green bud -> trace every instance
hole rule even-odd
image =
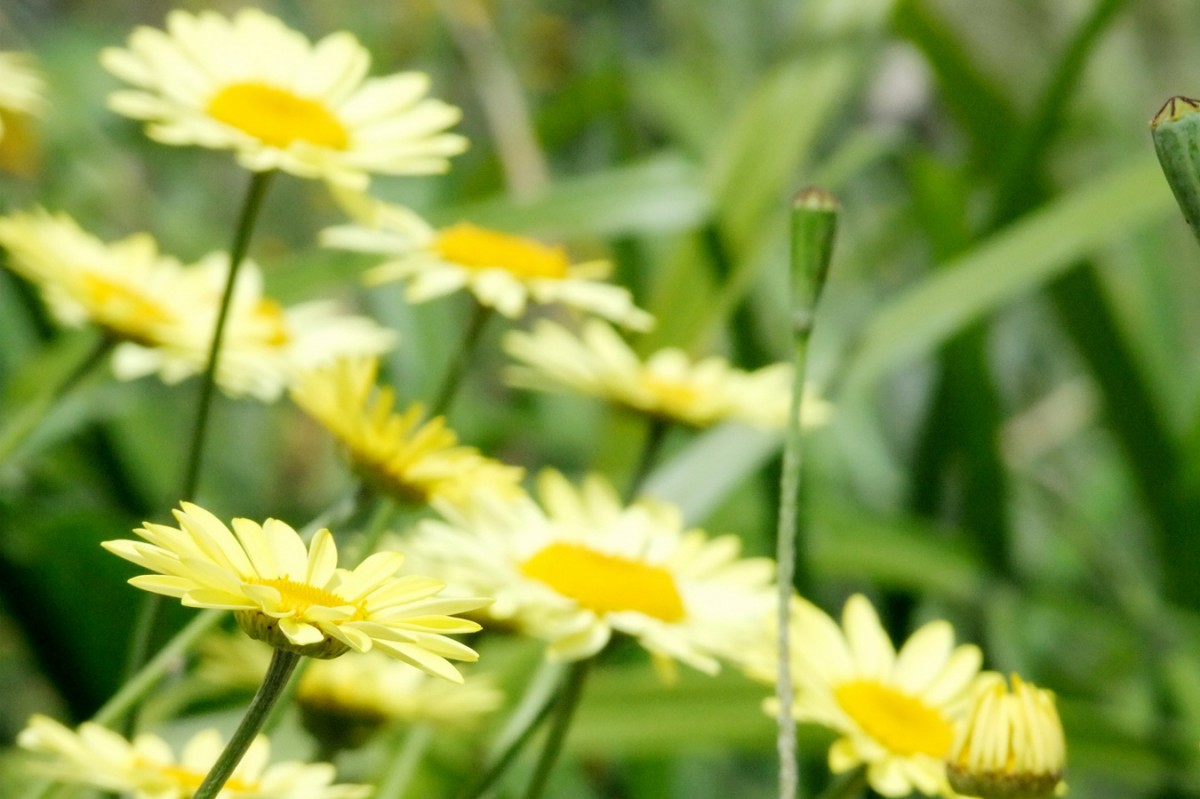
[[[1200,112],[1200,101],[1176,95],[1166,102],[1150,123],[1152,136],[1160,164],[1185,219],[1196,237],[1200,241]]]

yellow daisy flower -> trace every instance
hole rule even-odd
[[[919,628],[897,652],[871,604],[863,595],[853,595],[846,604],[841,628],[825,613],[802,598],[794,602],[790,638],[792,644],[791,663],[796,695],[791,714],[799,721],[825,725],[841,736],[829,750],[829,766],[837,774],[865,764],[870,787],[884,796],[899,797],[918,791],[926,795],[949,794],[943,760],[948,756],[966,712],[973,679],[978,675],[982,656],[975,645],[954,646],[954,631],[946,621],[933,621]],[[775,661],[773,648],[748,669],[751,675],[768,682],[775,681]]]
[[[188,267],[159,251],[153,237],[140,233],[109,245],[82,230],[69,216],[39,210],[0,218],[0,245],[8,249],[8,267],[35,284],[55,318],[66,326],[79,327],[91,321],[122,342],[113,353],[113,370],[119,378],[129,380],[156,373],[170,384],[204,371],[228,268],[228,256],[217,252]],[[319,300],[287,308],[264,296],[260,269],[253,261],[245,261],[238,275],[216,380],[225,393],[274,401],[300,373],[343,356],[380,354],[395,345],[395,334],[367,318],[341,313],[333,303]]]
[[[36,715],[18,737],[19,746],[50,758],[37,760],[35,768],[54,779],[127,795],[135,799],[191,799],[225,746],[217,730],[202,731],[186,743],[178,759],[165,741],[155,735],[141,734],[133,742],[95,723],[85,722],[76,732],[45,716]],[[284,762],[269,764],[270,746],[267,738],[260,736],[254,741],[220,794],[221,799],[362,799],[370,795],[372,789],[367,785],[333,784],[335,773],[333,765]]]
[[[1044,799],[1065,793],[1064,775],[1066,754],[1065,738],[1052,693],[1023,681],[1016,674],[1012,675],[1012,690],[1010,694],[1001,675],[988,672],[978,678],[968,722],[961,730],[947,758],[947,772],[951,786],[961,794],[989,799]]]
[[[674,348],[657,351],[643,362],[613,328],[598,320],[587,320],[580,337],[550,320],[539,320],[531,332],[513,331],[505,335],[503,347],[519,364],[508,369],[507,378],[510,385],[544,391],[572,391],[595,396],[639,412],[700,427],[732,420],[768,429],[784,429],[787,420],[792,382],[792,366],[780,363],[751,372],[736,369],[717,356],[694,362],[682,351]],[[814,396],[805,396],[802,421],[807,427],[823,423],[831,413],[828,404]]]
[[[45,83],[41,74],[34,66],[32,57],[25,53],[13,52],[0,52],[0,168],[18,175],[27,176],[34,172],[38,161],[37,146],[30,120],[41,115],[45,106]]]
[[[187,270],[177,259],[160,254],[153,238],[142,232],[108,245],[82,230],[69,216],[39,209],[30,213],[18,213],[0,218],[0,244],[9,252],[8,267],[36,285],[54,317],[65,326],[80,327],[91,321],[116,338],[152,346],[168,339],[181,320],[199,319],[211,326],[217,309],[207,301],[209,276]]]
[[[369,173],[416,174],[440,172],[448,168],[447,158],[466,149],[465,138],[444,131],[460,119],[459,109],[428,97],[429,76],[411,71],[368,80],[370,55],[349,32],[334,33],[315,43],[259,9],[243,8],[230,19],[208,10],[195,14],[176,10],[167,15],[166,31],[140,26],[129,36],[128,49],[108,48],[101,53],[103,67],[136,88],[112,93],[108,104],[114,111],[147,122],[147,135],[161,143],[235,150],[240,165],[254,171],[280,169],[302,177],[320,177],[341,185],[365,188]]]
[[[477,653],[445,635],[479,630],[477,623],[449,616],[485,606],[489,600],[476,598],[436,598],[444,585],[436,579],[417,575],[397,576],[405,557],[397,552],[376,552],[353,570],[338,568],[335,541],[328,530],[319,530],[308,548],[291,526],[271,518],[261,525],[248,519],[233,519],[233,532],[208,511],[188,502],[174,512],[178,527],[149,523],[134,531],[149,543],[127,540],[103,541],[102,546],[120,557],[158,573],[131,578],[130,584],[151,592],[179,598],[185,606],[231,609],[244,632],[278,648],[317,658],[334,658],[352,649],[358,652],[378,651],[437,676],[461,683],[462,678],[446,658],[474,662]]]
[[[265,402],[273,402],[310,370],[331,363],[342,357],[373,356],[393,349],[397,334],[366,317],[341,312],[336,302],[318,300],[287,307],[264,295],[261,270],[254,261],[246,260],[238,271],[218,364],[217,383],[230,396],[250,396]],[[114,354],[114,371],[121,379],[133,379],[155,373],[171,385],[206,369],[217,307],[228,269],[228,255],[214,252],[190,269],[207,275],[207,315],[191,314],[153,346],[122,345]]]
[[[510,495],[518,493],[523,470],[481,455],[476,449],[459,445],[455,433],[446,427],[443,416],[425,422],[423,406],[415,403],[402,414],[393,414],[394,392],[390,387],[375,387],[378,362],[371,358],[342,359],[327,368],[310,371],[291,391],[292,400],[331,432],[347,452],[357,474],[379,490],[401,501],[425,505],[435,497],[461,503],[474,488],[487,487]]]
[[[412,557],[458,592],[485,591],[497,600],[485,611],[493,620],[549,642],[549,657],[568,662],[599,653],[615,631],[635,637],[645,649],[665,662],[678,660],[710,674],[748,642],[755,629],[753,621],[767,615],[773,603],[773,562],[764,558],[740,558],[740,540],[732,535],[710,538],[700,530],[686,530],[677,507],[645,498],[625,507],[611,485],[597,475],[590,476],[576,489],[558,472],[546,471],[539,478],[540,506],[527,496],[516,499],[480,494],[467,506],[436,505],[445,520],[424,520],[406,545]]]
[[[420,303],[467,288],[483,306],[492,307],[509,318],[521,317],[529,303],[564,304],[633,329],[646,330],[654,325],[653,317],[635,306],[628,289],[603,282],[612,269],[608,261],[592,261],[573,265],[564,248],[462,222],[437,231],[407,209],[343,192],[339,195],[345,207],[361,224],[330,228],[322,232],[321,243],[334,248],[391,256],[389,260],[366,273],[367,282],[377,284],[395,280],[408,281],[406,296],[410,302]]]

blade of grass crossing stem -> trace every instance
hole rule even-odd
[[[799,780],[794,721],[791,716],[794,695],[791,676],[789,628],[791,599],[796,568],[798,495],[800,490],[802,437],[800,422],[800,407],[805,379],[808,345],[813,327],[816,308],[828,273],[836,227],[838,207],[833,197],[823,190],[809,188],[796,197],[792,213],[792,245],[790,269],[792,292],[793,385],[784,451],[777,543],[778,601],[777,743],[779,756],[779,799],[792,799],[797,795]]]

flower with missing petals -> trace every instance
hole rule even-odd
[[[503,347],[518,363],[507,370],[507,381],[514,386],[546,391],[575,392],[595,396],[642,413],[699,427],[732,420],[771,430],[786,427],[792,382],[792,368],[783,362],[748,373],[732,367],[724,359],[713,356],[694,363],[683,351],[672,348],[658,351],[643,361],[611,327],[595,319],[586,322],[580,337],[552,321],[540,320],[530,333],[515,331],[506,334]],[[812,395],[804,398],[802,421],[809,427],[823,423],[829,416],[829,405]]]
[[[130,35],[127,49],[105,48],[100,57],[105,68],[134,87],[111,94],[108,105],[118,113],[147,122],[147,135],[162,143],[234,150],[241,166],[254,171],[279,169],[302,177],[323,178],[340,185],[365,189],[369,174],[423,174],[445,171],[448,158],[465,150],[466,139],[444,131],[460,119],[459,109],[426,96],[430,80],[424,73],[404,72],[381,78],[367,78],[371,56],[349,32],[334,33],[314,43],[261,10],[243,7],[230,19],[210,10],[194,14],[176,9],[167,16],[166,31],[140,26]]]
[[[324,230],[321,239],[326,246],[387,256],[388,260],[366,273],[367,282],[377,284],[395,280],[407,282],[407,299],[417,304],[466,288],[479,302],[511,318],[522,316],[529,303],[562,304],[639,331],[653,327],[654,318],[634,305],[628,289],[604,282],[611,269],[607,261],[573,263],[563,247],[462,222],[436,230],[407,209],[343,192],[338,197],[359,223]]]
[[[282,521],[269,519],[262,524],[240,518],[232,520],[232,531],[209,511],[185,502],[174,514],[179,527],[149,523],[136,531],[146,542],[119,540],[103,542],[104,547],[118,556],[158,573],[131,578],[130,584],[151,592],[179,598],[185,606],[233,610],[243,631],[278,648],[317,658],[334,658],[352,649],[358,652],[378,651],[437,676],[460,683],[462,678],[446,658],[474,662],[477,653],[446,635],[479,630],[477,623],[451,616],[488,605],[486,598],[438,598],[444,583],[429,577],[414,575],[398,576],[405,557],[397,552],[376,552],[352,570],[337,567],[337,550],[329,530],[319,530],[308,547],[294,530]]]
[[[395,398],[391,387],[376,387],[375,378],[379,364],[373,358],[343,359],[328,367],[311,371],[291,391],[292,400],[331,432],[346,451],[355,471],[372,486],[396,499],[413,504],[425,504],[437,497],[456,502],[464,501],[473,490],[487,488],[509,495],[519,494],[523,470],[484,456],[475,449],[460,445],[454,432],[446,427],[443,416],[425,421],[423,407],[416,403],[399,415],[393,409]]]
[[[152,734],[140,734],[133,742],[97,724],[86,721],[76,732],[45,716],[34,716],[18,737],[20,747],[42,755],[32,767],[56,780],[122,794],[137,799],[191,799],[225,746],[217,730],[201,731],[186,743],[178,759],[164,740]],[[259,736],[251,745],[219,795],[223,799],[365,799],[372,791],[367,785],[333,784],[335,769],[328,763],[309,764],[298,762],[269,763],[270,747],[267,737]]]

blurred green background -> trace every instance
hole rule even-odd
[[[603,255],[661,324],[638,347],[674,345],[754,367],[786,357],[786,218],[790,194],[811,182],[830,188],[844,205],[832,277],[819,313],[810,371],[838,415],[809,438],[799,589],[834,614],[851,591],[867,591],[900,637],[928,618],[950,618],[962,639],[982,645],[988,668],[1016,672],[1057,692],[1067,732],[1071,791],[1087,797],[1200,797],[1200,254],[1157,167],[1146,123],[1171,94],[1200,94],[1200,17],[1183,1],[710,0],[345,3],[299,0],[257,4],[313,36],[346,28],[374,53],[373,74],[416,68],[431,73],[435,95],[461,106],[472,147],[444,177],[376,180],[375,191],[443,222],[460,218],[567,242],[575,255]],[[172,508],[196,385],[117,384],[99,374],[56,411],[0,475],[0,741],[9,742],[34,710],[83,720],[117,687],[138,595],[122,581],[134,572],[96,546]],[[97,66],[99,48],[121,44],[134,24],[162,25],[167,3],[7,0],[0,9],[0,48],[34,51],[47,75],[51,107],[40,125],[43,158],[31,178],[2,177],[0,207],[61,209],[107,240],[148,229],[167,251],[189,260],[227,244],[245,177],[225,153],[157,146],[103,104],[118,83]],[[757,708],[765,690],[731,674],[663,686],[639,657],[600,672],[569,742],[576,756],[554,783],[559,796],[773,796],[773,725]],[[339,218],[322,186],[277,180],[252,251],[283,301],[338,295],[401,329],[405,341],[388,364],[403,398],[428,397],[461,333],[464,305],[455,299],[410,309],[395,285],[365,293],[353,278],[368,262],[314,248],[315,231]],[[288,405],[220,403],[200,498],[219,515],[276,516],[301,525],[346,490],[348,480],[325,435]],[[506,392],[493,340],[450,420],[468,442],[527,466],[628,473],[642,428],[587,401]],[[778,440],[731,427],[696,436],[677,431],[651,487],[712,532],[739,532],[753,554],[772,553]],[[86,334],[56,330],[28,286],[0,272],[0,426],[88,346]],[[441,796],[474,743],[448,742],[427,783]],[[805,729],[802,740],[809,787],[823,785],[825,733]],[[243,3],[181,3],[179,8],[233,10]],[[498,657],[520,675],[528,658]]]

